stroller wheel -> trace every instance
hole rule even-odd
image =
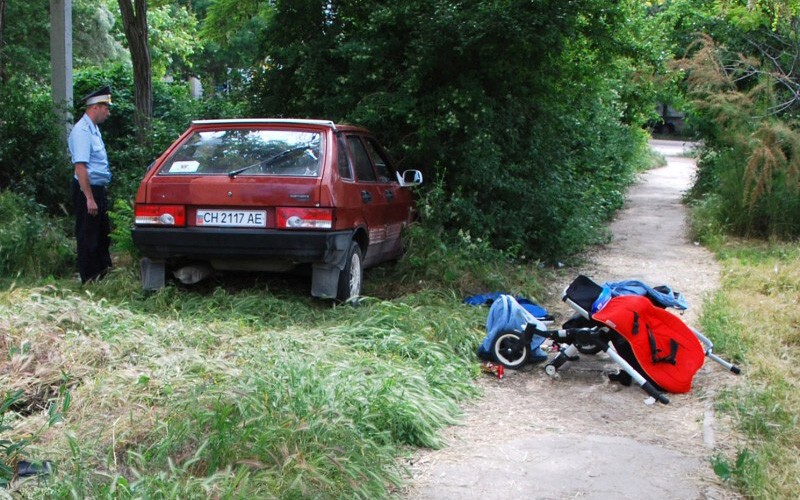
[[[502,332],[496,336],[492,349],[492,354],[496,361],[505,367],[511,369],[519,369],[528,361],[530,353],[530,346],[523,342],[522,336],[516,332]]]
[[[602,350],[599,346],[591,344],[581,345],[583,344],[575,344],[575,346],[580,353],[588,355],[593,355],[598,353]]]

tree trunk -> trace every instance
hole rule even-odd
[[[6,19],[6,8],[7,0],[0,0],[0,83],[5,84],[7,80],[6,79],[4,56],[3,52],[5,47],[4,31]]]
[[[152,75],[151,60],[148,41],[147,12],[147,0],[118,0],[123,22],[124,31],[128,42],[134,73],[135,122],[138,142],[143,145],[149,145],[149,134],[152,116]]]

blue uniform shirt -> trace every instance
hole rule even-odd
[[[99,129],[85,113],[82,118],[77,122],[70,133],[68,142],[72,163],[86,163],[90,184],[94,186],[105,186],[109,184],[112,176],[105,147]]]

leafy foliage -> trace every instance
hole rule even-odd
[[[700,157],[698,180],[691,195],[707,208],[695,214],[718,217],[717,223],[695,223],[696,227],[724,227],[735,234],[762,237],[794,238],[800,235],[800,132],[793,108],[800,110],[800,103],[793,103],[794,97],[784,100],[786,75],[769,70],[766,66],[778,63],[765,52],[733,53],[706,34],[692,45],[690,55],[675,64],[686,73],[687,89],[697,116],[695,127],[706,138],[705,151]],[[757,41],[742,33],[739,37],[758,47]],[[775,33],[777,40],[787,34]],[[713,210],[707,210],[711,204],[717,205]],[[757,31],[765,28],[757,26]]]
[[[23,76],[41,83],[48,82],[50,73],[49,66],[49,42],[47,8],[47,3],[42,0],[27,2],[7,2],[4,23],[2,46],[0,46],[0,65],[3,69],[4,75]],[[14,22],[7,22],[10,18]]]
[[[203,42],[198,36],[197,29],[197,21],[192,13],[182,5],[168,4],[148,9],[148,15],[149,37],[153,67],[153,80],[160,80],[167,74],[179,76],[191,75],[193,55],[199,50]]]
[[[0,100],[3,104],[0,108],[0,190],[10,189],[24,196],[34,198],[54,212],[58,211],[61,205],[66,205],[71,172],[68,159],[63,149],[63,138],[66,133],[66,124],[60,123],[54,112],[49,90],[39,86],[25,76],[14,77],[6,84],[0,84]]]
[[[115,12],[119,9],[115,0],[73,0],[73,51],[76,67],[82,67],[94,65],[101,65],[112,62],[130,61],[130,56],[119,41],[120,36],[115,25],[116,21]]]
[[[266,38],[267,66],[254,78],[253,113],[262,115],[324,117],[363,124],[375,130],[394,152],[403,168],[420,168],[430,175],[438,172],[450,197],[443,225],[448,234],[462,230],[489,241],[495,248],[524,247],[531,253],[548,257],[573,252],[599,237],[600,223],[622,202],[621,193],[630,178],[631,166],[643,151],[644,135],[637,132],[649,100],[628,84],[649,66],[635,64],[626,55],[658,46],[638,46],[635,32],[643,13],[634,3],[620,2],[612,6],[590,0],[568,3],[551,1],[491,3],[479,1],[443,2],[435,0],[386,4],[307,1],[276,2]]]
[[[73,244],[67,237],[62,221],[49,217],[45,212],[44,207],[10,191],[0,191],[0,211],[5,219],[4,224],[0,225],[0,276],[9,277],[20,275],[35,278],[45,277],[49,275],[59,276],[71,271],[74,260]]]

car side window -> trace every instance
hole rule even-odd
[[[369,155],[363,144],[358,136],[348,136],[348,141],[357,177],[359,181],[373,182],[377,180]]]
[[[382,182],[390,182],[393,178],[391,168],[391,163],[385,154],[374,139],[367,138],[367,148],[377,171],[378,179]]]
[[[344,179],[352,180],[353,178],[352,172],[348,158],[346,144],[342,137],[340,136],[337,141],[337,165],[339,176]]]

